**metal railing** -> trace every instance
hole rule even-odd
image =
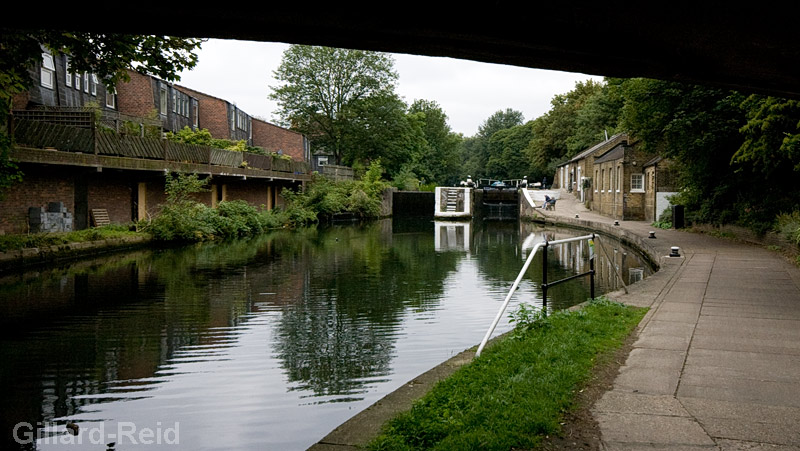
[[[477,350],[476,357],[479,357],[502,317],[510,301],[512,296],[516,291],[523,277],[539,249],[544,248],[542,267],[542,276],[543,306],[546,307],[547,300],[547,289],[558,284],[580,277],[590,275],[591,283],[590,295],[593,300],[595,296],[594,283],[594,241],[596,234],[589,235],[558,240],[541,242],[536,244],[526,260],[511,288],[506,296],[502,305]],[[547,250],[548,246],[583,240],[589,240],[590,255],[589,259],[590,265],[590,270],[584,273],[575,275],[553,282],[547,283]]]

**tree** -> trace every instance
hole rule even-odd
[[[427,152],[421,158],[419,162],[420,170],[419,175],[425,178],[428,183],[447,184],[454,184],[458,179],[458,147],[461,139],[459,135],[452,132],[447,122],[448,117],[436,101],[416,100],[409,108],[409,115],[417,114],[421,122],[422,130],[427,146]]]
[[[368,110],[363,103],[373,101],[377,98],[389,99],[394,92],[394,84],[399,76],[394,70],[394,63],[390,55],[378,52],[299,45],[292,45],[285,51],[280,65],[274,73],[281,85],[273,88],[270,98],[277,101],[279,105],[277,113],[288,126],[309,136],[315,148],[330,152],[338,164],[351,157],[345,145],[352,121],[367,121],[362,116]]]
[[[715,223],[727,223],[737,220],[736,204],[749,203],[748,198],[757,194],[753,187],[754,180],[747,180],[744,172],[735,170],[731,165],[731,158],[744,141],[739,130],[745,123],[745,116],[741,107],[744,96],[738,92],[702,86],[647,79],[630,79],[622,82],[621,91],[625,100],[620,124],[632,135],[641,140],[642,149],[670,158],[679,165],[680,182],[684,189],[681,201],[689,210],[697,212],[699,221]]]
[[[0,29],[0,197],[5,188],[15,181],[21,180],[21,173],[8,158],[11,142],[5,129],[13,97],[31,88],[33,81],[28,72],[42,59],[43,48],[54,54],[69,54],[71,68],[76,72],[90,72],[98,76],[111,90],[118,82],[129,80],[127,69],[133,69],[154,75],[167,80],[179,80],[178,72],[193,68],[197,62],[197,52],[203,40],[160,36],[153,36],[34,30],[24,31]]]
[[[577,82],[573,90],[565,94],[556,95],[551,101],[551,109],[544,115],[533,121],[533,138],[526,152],[534,169],[542,173],[551,167],[554,161],[561,161],[566,157],[571,157],[583,150],[603,140],[605,131],[612,133],[616,130],[621,103],[616,91],[603,84],[590,80],[584,82]]]
[[[532,138],[533,122],[529,123],[497,131],[491,137],[488,142],[489,157],[487,163],[487,169],[492,177],[504,179],[519,179],[525,176],[529,176],[529,161],[524,153]],[[537,180],[539,173],[536,178],[530,180]]]
[[[492,150],[489,145],[489,141],[494,134],[500,131],[521,125],[525,118],[522,113],[511,108],[506,108],[505,111],[499,110],[487,118],[478,128],[478,133],[474,137],[468,138],[462,141],[461,156],[463,163],[463,172],[462,176],[471,175],[473,179],[488,177],[497,178],[499,174],[492,174],[488,166]]]

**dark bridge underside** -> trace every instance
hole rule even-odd
[[[629,6],[622,2],[530,2],[524,6],[485,1],[471,4],[462,3],[446,8],[430,2],[370,3],[358,8],[338,3],[277,5],[273,2],[209,5],[158,10],[147,7],[132,7],[119,14],[109,13],[110,20],[91,18],[81,11],[64,8],[58,14],[37,16],[34,26],[52,28],[68,27],[113,32],[126,32],[271,41],[355,48],[436,56],[446,56],[488,62],[618,77],[647,77],[707,84],[790,97],[800,95],[800,43],[796,26],[798,6],[791,1],[779,7],[763,3],[741,2],[715,2],[718,6],[694,2],[636,2]]]

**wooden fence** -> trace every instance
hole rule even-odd
[[[339,181],[344,180],[354,180],[354,170],[351,168],[346,166],[330,165],[324,165],[320,167],[321,171],[321,174],[333,180]]]
[[[241,168],[242,167],[298,174],[309,173],[308,165],[304,162],[298,162],[268,155],[261,155],[244,152],[231,151],[204,146],[187,144],[161,139],[122,135],[109,131],[62,125],[38,120],[20,119],[15,115],[12,128],[15,141],[19,146],[37,148],[49,148],[61,151],[145,159],[150,159]]]

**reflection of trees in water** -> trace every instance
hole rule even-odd
[[[364,391],[370,380],[389,374],[396,335],[406,310],[426,311],[436,307],[443,292],[443,283],[448,274],[454,271],[461,253],[436,253],[431,233],[391,234],[386,221],[380,221],[357,231],[350,227],[328,229],[297,257],[303,259],[308,272],[308,288],[295,305],[285,307],[276,331],[276,351],[291,382],[296,384],[295,389],[310,390],[317,396],[351,397]]]
[[[206,344],[221,349],[230,339],[225,330],[209,333],[210,329],[235,325],[243,314],[249,311],[249,283],[245,264],[256,258],[270,238],[266,236],[258,240],[212,244],[151,252],[143,251],[76,263],[72,266],[41,271],[37,276],[19,275],[0,290],[0,300],[15,299],[3,305],[5,317],[15,318],[20,325],[9,334],[7,329],[0,345],[0,381],[6,393],[0,421],[7,441],[12,439],[11,430],[17,422],[35,423],[76,414],[84,406],[101,400],[82,398],[78,396],[112,392],[124,395],[127,387],[135,391],[147,388],[141,379],[151,377],[187,345]],[[15,443],[0,443],[1,449],[15,449]],[[54,315],[42,315],[51,310]]]

